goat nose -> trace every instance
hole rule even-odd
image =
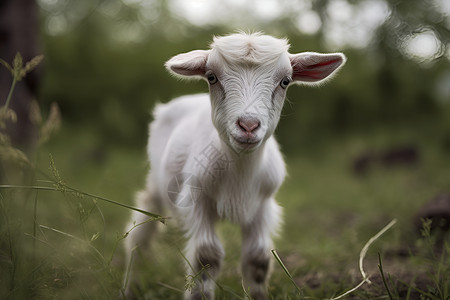
[[[241,130],[248,133],[251,133],[257,129],[260,125],[260,121],[256,118],[255,117],[251,117],[245,116],[247,117],[242,117],[238,119],[237,123]]]

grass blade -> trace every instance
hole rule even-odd
[[[363,248],[360,253],[359,265],[360,271],[361,274],[364,279],[367,279],[367,282],[370,283],[370,280],[368,280],[368,277],[364,271],[363,266],[363,262],[367,252],[372,243],[375,241],[388,230],[394,225],[395,225],[397,221],[398,220],[394,219],[392,221],[383,228],[367,242]]]
[[[167,218],[160,215],[149,212],[129,205],[112,200],[104,197],[99,196],[89,193],[80,191],[76,189],[70,187],[64,184],[64,187],[68,192],[89,197],[113,204],[119,206],[132,210],[136,211],[153,218],[158,221],[164,223]],[[14,185],[0,185],[0,189],[31,189],[35,190],[56,191],[61,191],[61,189],[56,187],[40,186],[36,186]]]
[[[358,285],[344,293],[336,297],[329,299],[331,300],[335,300],[340,299],[346,296],[360,288],[365,282],[370,283],[369,277],[367,275],[364,270],[363,265],[364,260],[367,252],[372,243],[377,240],[377,239],[394,225],[397,221],[398,220],[394,219],[391,222],[384,227],[365,244],[360,253],[359,263],[359,267],[361,275],[362,275],[363,279]]]
[[[46,229],[65,236],[77,241],[86,245],[94,251],[94,253],[98,255],[97,259],[99,259],[99,262],[103,265],[105,265],[105,261],[106,261],[102,253],[95,247],[88,242],[80,238],[73,235],[54,228],[47,226],[43,225],[39,225],[39,227]]]
[[[295,287],[301,298],[302,300],[303,298],[303,292],[301,288],[297,285],[294,279],[284,264],[276,251],[277,250],[271,250],[271,251],[274,256],[276,260],[282,268],[291,281]]]
[[[380,253],[378,253],[379,262],[378,267],[381,274],[382,280],[388,294],[390,300],[393,300],[393,296],[392,295],[388,284],[385,277],[383,269],[381,257]]]

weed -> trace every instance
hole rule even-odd
[[[121,274],[111,265],[119,242],[127,236],[138,224],[116,239],[111,253],[108,255],[96,245],[98,238],[106,233],[106,222],[102,211],[98,204],[99,201],[139,212],[149,216],[149,221],[166,222],[164,217],[104,197],[81,191],[68,185],[60,174],[52,155],[49,155],[51,177],[37,168],[36,163],[23,152],[12,145],[7,134],[2,132],[0,136],[0,161],[6,174],[18,173],[23,167],[34,174],[28,184],[10,184],[4,181],[0,186],[0,206],[2,217],[0,224],[0,265],[2,270],[0,291],[1,299],[16,298],[32,298],[39,295],[64,295],[69,298],[80,298],[91,299],[94,293],[103,294],[102,298],[110,299],[123,294]],[[68,219],[63,212],[60,216],[66,222],[60,222],[59,226],[67,223],[72,215],[77,215],[81,230],[81,236],[53,225],[44,225],[40,223],[38,203],[43,191],[58,192],[65,200],[70,199],[67,203],[75,208]],[[0,63],[10,71],[13,79],[5,104],[0,109],[0,129],[6,129],[8,122],[17,122],[16,113],[9,108],[16,84],[39,64],[43,56],[35,57],[24,65],[22,57],[19,52],[11,65],[0,59]],[[40,127],[39,147],[49,140],[52,133],[60,126],[60,114],[57,104],[52,104],[48,118],[43,123],[39,108],[36,103],[32,103],[32,122]],[[98,225],[92,226],[95,212],[98,215],[104,230],[94,230]],[[93,279],[88,289],[84,287],[88,279]],[[28,202],[34,199],[32,210],[28,209]],[[32,233],[27,233],[30,223],[32,227]],[[47,211],[51,203],[44,203]],[[67,229],[75,229],[69,223]],[[63,208],[58,204],[56,210]],[[61,238],[66,241],[57,243]],[[13,162],[14,166],[5,166]]]
[[[367,242],[363,248],[360,253],[359,262],[359,268],[361,275],[363,279],[358,285],[342,294],[338,296],[330,298],[330,300],[337,300],[343,298],[356,291],[365,283],[370,283],[369,276],[365,273],[363,265],[366,254],[371,244],[379,238],[383,234],[393,226],[396,222],[398,221],[394,219],[387,225],[382,229]],[[305,299],[302,289],[299,288],[294,279],[290,273],[285,266],[275,250],[271,250],[276,260],[280,265],[284,271],[296,288],[298,293],[298,297],[301,299]]]
[[[378,266],[384,287],[390,300],[405,299],[411,299],[413,294],[417,295],[420,299],[441,300],[445,300],[450,299],[450,270],[448,258],[450,253],[447,240],[445,241],[441,249],[437,248],[434,237],[431,233],[431,228],[432,222],[428,219],[423,219],[421,232],[422,238],[417,241],[417,250],[420,255],[413,255],[412,259],[416,269],[421,269],[426,270],[420,278],[419,287],[417,284],[417,277],[415,277],[409,282],[405,282],[402,278],[394,277],[387,273],[387,278],[383,265],[381,256],[379,253],[379,262]],[[400,295],[400,288],[407,288],[406,294],[403,299]]]

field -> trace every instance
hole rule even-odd
[[[134,226],[127,225],[135,194],[143,188],[149,167],[146,161],[145,144],[149,112],[156,104],[183,95],[209,91],[204,82],[180,81],[171,77],[163,65],[170,57],[196,49],[207,49],[214,37],[238,31],[262,32],[290,40],[292,54],[307,51],[326,53],[343,52],[349,60],[332,82],[320,88],[294,87],[289,89],[276,133],[289,174],[275,198],[284,209],[283,231],[275,238],[271,280],[268,287],[269,299],[369,299],[450,300],[450,6],[443,0],[387,0],[261,1],[210,0],[206,1],[153,0],[40,0],[36,1],[2,1],[0,8],[0,299],[124,299],[124,280],[129,262],[124,257],[124,243]],[[140,299],[179,299],[196,283],[193,277],[185,277],[184,238],[174,219],[148,213],[150,222],[159,222],[160,232],[154,238],[146,261],[139,270],[141,281],[136,291]],[[227,252],[216,290],[216,299],[247,299],[239,268],[241,236],[238,226],[222,220],[216,228]],[[431,205],[441,205],[432,212]]]
[[[372,243],[362,260],[364,270],[372,283],[365,283],[345,299],[449,299],[450,292],[449,233],[430,232],[430,224],[425,222],[424,229],[414,223],[414,217],[423,205],[437,195],[449,191],[450,173],[449,149],[432,130],[417,126],[413,128],[377,128],[367,132],[355,132],[334,136],[324,136],[299,149],[285,149],[289,176],[276,197],[285,210],[283,232],[276,240],[275,249],[281,261],[274,261],[269,291],[271,299],[329,299],[348,291],[363,280],[359,267],[360,253],[366,242],[395,218],[397,223]],[[19,171],[17,166],[3,167],[9,183],[0,189],[1,219],[0,244],[0,294],[2,299],[122,299],[122,279],[127,262],[123,258],[123,241],[128,228],[124,228],[131,210],[111,201],[133,206],[133,196],[143,185],[148,168],[144,148],[103,144],[94,129],[65,127],[35,154],[36,169]],[[142,269],[142,299],[179,299],[190,282],[184,275],[184,260],[180,250],[185,244],[174,219],[168,219],[154,240],[148,261]],[[224,222],[218,225],[219,236],[225,245],[226,257],[216,293],[218,299],[243,299],[245,295],[239,273],[240,233],[235,225]],[[384,153],[402,145],[412,146],[416,155],[411,159],[386,162],[375,158],[364,173],[354,171],[355,160],[367,153]]]

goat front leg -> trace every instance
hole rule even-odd
[[[242,225],[242,239],[243,237],[241,264],[244,284],[246,290],[254,300],[263,300],[267,299],[267,285],[270,274],[272,259],[271,251],[273,244],[271,236],[278,231],[281,209],[273,199],[269,199],[264,205],[251,223]]]
[[[185,251],[188,262],[187,267],[188,280],[193,284],[185,293],[185,298],[191,300],[214,299],[215,279],[219,274],[222,261],[224,255],[224,251],[222,246],[214,231],[214,222],[207,214],[195,212],[195,218],[191,218],[187,235],[189,239]]]

